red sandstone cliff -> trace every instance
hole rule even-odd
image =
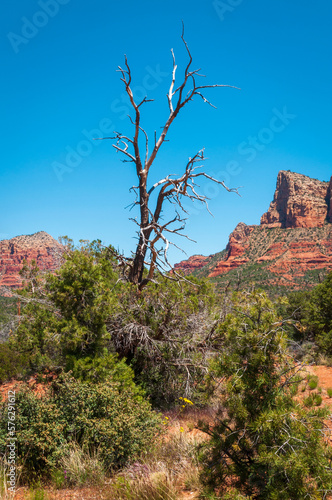
[[[19,288],[22,284],[22,279],[19,273],[23,266],[23,261],[30,263],[35,260],[40,270],[47,270],[52,271],[59,267],[64,247],[46,232],[42,231],[31,235],[18,236],[8,240],[4,240],[0,241],[0,287]]]
[[[261,217],[261,226],[253,225],[249,226],[240,222],[230,236],[224,255],[217,262],[214,256],[202,257],[195,261],[195,266],[190,266],[191,258],[174,266],[186,274],[193,272],[201,276],[208,276],[213,278],[225,275],[237,268],[244,269],[249,266],[258,268],[257,275],[263,275],[271,284],[282,285],[296,288],[300,287],[301,279],[313,273],[326,272],[332,269],[332,176],[329,183],[316,180],[303,175],[286,171],[280,171],[277,180],[277,185],[273,200],[268,211]]]
[[[330,188],[331,183],[324,182],[299,174],[288,171],[280,171],[277,180],[277,185],[274,197],[269,209],[261,218],[261,224],[267,224],[271,227],[293,228],[298,227],[322,227],[330,216],[330,208],[328,200],[331,197]]]

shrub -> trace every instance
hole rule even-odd
[[[29,387],[25,387],[16,393],[16,430],[17,446],[19,450],[17,465],[22,468],[21,474],[22,480],[31,483],[36,481],[40,473],[49,470],[55,466],[60,455],[60,451],[66,443],[65,439],[64,430],[65,423],[61,413],[61,410],[50,396],[44,396],[38,397]],[[7,440],[8,403],[6,401],[1,404],[0,427],[0,451],[4,454],[6,450]]]
[[[194,286],[187,283],[180,284],[163,278],[159,284],[151,284],[137,294],[131,285],[123,289],[118,312],[110,318],[107,325],[115,350],[130,363],[135,372],[135,380],[142,385],[149,395],[153,403],[160,408],[172,405],[180,396],[195,397],[195,402],[206,400],[200,385],[206,372],[209,340],[207,333],[212,327],[215,320],[212,313],[216,298],[209,283],[192,278]]]
[[[324,493],[332,487],[331,450],[323,440],[324,418],[328,412],[315,408],[308,410],[301,407],[293,398],[291,388],[294,382],[294,365],[287,351],[287,338],[272,304],[263,293],[255,292],[248,295],[242,293],[233,298],[233,314],[228,315],[217,331],[223,341],[222,348],[214,363],[213,369],[218,377],[223,377],[221,409],[213,426],[200,425],[212,438],[202,449],[201,459],[204,465],[203,480],[212,490],[217,487],[223,491],[230,480],[239,492],[257,499],[300,500],[307,498],[324,498]],[[315,405],[321,396],[316,394]]]
[[[206,371],[210,340],[207,335],[216,320],[212,313],[215,300],[211,284],[192,278],[193,284],[174,282],[160,277],[160,284],[151,283],[140,292],[130,283],[123,281],[111,248],[103,248],[99,242],[83,243],[79,249],[72,247],[66,252],[63,266],[53,275],[48,275],[39,301],[34,300],[24,307],[24,316],[12,339],[12,346],[28,358],[30,372],[39,372],[61,368],[83,381],[100,382],[111,376],[109,366],[113,366],[112,356],[115,351],[135,372],[135,382],[143,386],[153,403],[159,407],[173,405],[179,396],[195,397],[195,401],[206,402],[206,394],[202,385]],[[34,287],[32,299],[38,299],[39,287]],[[27,289],[24,294],[32,294]]]
[[[105,348],[100,356],[90,357],[89,356],[78,359],[74,357],[67,361],[71,368],[74,378],[75,378],[83,382],[90,382],[97,383],[112,380],[120,383],[122,388],[128,387],[134,389],[135,387],[133,369],[127,365],[124,359],[119,360],[117,354],[108,352]]]
[[[13,337],[11,343],[18,351],[27,355],[30,361],[31,371],[38,371],[55,366],[65,366],[68,372],[72,367],[73,358],[93,357],[100,355],[108,342],[108,336],[105,323],[107,319],[116,309],[118,301],[118,294],[122,283],[118,283],[118,275],[114,269],[116,264],[110,249],[101,247],[100,242],[94,242],[90,244],[82,244],[80,249],[71,248],[65,255],[65,260],[61,268],[54,274],[49,274],[46,278],[40,301],[32,301],[23,308],[23,318]],[[32,298],[37,299],[40,292],[39,288],[32,293]],[[22,294],[31,296],[29,289],[22,292]],[[45,302],[45,295],[49,300]]]
[[[332,388],[328,388],[327,391],[327,395],[328,393],[329,398],[332,398]]]
[[[20,451],[18,461],[22,471],[22,477],[30,482],[40,475],[50,474],[52,470],[57,469],[64,456],[68,455],[68,450],[76,443],[92,452],[96,442],[100,443],[99,450],[101,460],[106,468],[123,466],[130,459],[135,457],[150,444],[158,430],[160,419],[151,409],[149,403],[144,399],[142,391],[135,387],[122,386],[120,382],[111,380],[96,384],[87,384],[76,380],[68,375],[64,375],[54,382],[46,394],[38,395],[28,388],[20,390],[16,395],[16,411],[17,441]],[[0,423],[0,452],[5,453],[7,441],[7,405],[5,401],[1,406]]]
[[[317,388],[318,384],[318,377],[316,376],[310,376],[308,380],[308,385],[310,390],[313,390]]]
[[[304,399],[304,405],[309,408],[313,407],[314,406],[320,406],[322,402],[322,396],[318,393],[311,393],[308,397]]]

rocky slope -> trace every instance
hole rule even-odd
[[[19,273],[23,266],[23,262],[31,263],[32,260],[35,260],[40,270],[54,271],[59,265],[61,260],[61,256],[63,252],[63,247],[55,239],[45,232],[41,231],[31,235],[18,236],[8,240],[4,240],[0,241],[0,291],[5,292],[6,287],[13,289],[21,287],[22,283],[22,279]]]
[[[332,269],[332,176],[330,182],[322,182],[303,175],[281,170],[278,175],[276,191],[269,209],[262,217],[260,225],[247,225],[240,222],[231,234],[225,251],[208,257],[196,256],[175,265],[175,269],[202,277],[210,277],[224,288],[229,284],[246,285],[251,281],[265,288],[300,288],[304,285],[312,286],[322,279],[327,272]]]

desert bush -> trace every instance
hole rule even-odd
[[[295,339],[303,341],[314,341],[318,347],[319,353],[323,353],[328,356],[332,355],[332,273],[329,273],[321,284],[317,285],[313,290],[301,292],[293,292],[288,295],[289,304],[284,313],[292,316],[296,320],[290,328]]]
[[[200,398],[200,384],[206,372],[208,351],[208,342],[206,338],[215,321],[212,313],[216,300],[211,285],[206,282],[192,278],[193,285],[186,283],[178,283],[164,278],[157,284],[151,284],[139,293],[135,293],[132,286],[125,288],[120,299],[120,309],[107,322],[107,329],[111,337],[113,346],[120,356],[124,356],[131,364],[135,372],[135,380],[141,384],[150,396],[153,403],[159,407],[172,405],[181,396],[192,397],[195,391],[195,402]]]
[[[75,443],[93,451],[96,442],[100,443],[99,451],[102,462],[105,468],[125,466],[126,462],[140,454],[150,443],[158,431],[160,419],[157,414],[151,411],[150,405],[144,398],[142,391],[135,387],[131,387],[118,381],[110,381],[94,384],[88,384],[78,381],[67,375],[63,375],[53,383],[45,395],[37,395],[28,387],[16,393],[16,407],[17,443],[20,450],[18,464],[22,469],[22,479],[30,482],[41,475],[47,475],[57,468],[63,457],[68,453],[69,447]],[[7,405],[4,401],[1,406],[0,423],[0,452],[5,453],[7,440]]]
[[[314,375],[308,374],[307,377],[307,381],[309,390],[313,390],[317,388],[318,384],[318,377]]]
[[[306,398],[305,398],[303,402],[306,407],[310,408],[314,406],[320,406],[322,402],[322,397],[319,393],[315,392],[313,393],[312,393]]]
[[[11,339],[11,345],[19,352],[23,353],[29,357],[31,371],[41,371],[46,368],[50,369],[55,366],[65,367],[67,371],[72,368],[73,358],[78,359],[82,357],[95,357],[102,353],[107,343],[107,334],[105,324],[106,319],[113,313],[118,301],[117,293],[122,284],[118,280],[118,275],[115,269],[116,263],[109,248],[102,248],[99,241],[90,244],[82,243],[80,248],[71,247],[65,254],[64,263],[56,273],[47,275],[43,281],[43,287],[34,287],[32,292],[29,287],[22,292],[25,298],[25,303],[22,320]]]
[[[221,407],[214,426],[200,424],[211,437],[202,449],[201,459],[204,466],[202,477],[205,484],[211,488],[225,489],[228,477],[239,493],[258,499],[270,500],[275,499],[282,500],[312,498],[323,498],[332,485],[331,450],[324,441],[324,419],[328,414],[327,410],[301,407],[293,398],[291,387],[299,381],[294,379],[294,365],[287,349],[287,337],[283,330],[283,325],[273,306],[264,293],[255,292],[251,294],[237,294],[233,300],[233,311],[219,327],[218,332],[223,341],[223,347],[214,362],[213,369],[218,377],[223,377]]]

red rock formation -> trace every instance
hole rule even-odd
[[[261,224],[267,224],[271,227],[293,228],[296,227],[319,227],[323,226],[329,215],[329,208],[327,199],[329,184],[306,176],[288,171],[280,171],[277,180],[277,185],[273,201],[270,206],[269,210],[261,217]]]
[[[0,241],[0,287],[18,288],[22,286],[22,279],[19,273],[23,266],[23,261],[30,263],[35,260],[40,270],[47,270],[52,271],[59,267],[63,251],[63,247],[57,241],[44,231],[29,235],[18,236],[8,240],[4,240]]]
[[[179,270],[183,271],[186,274],[191,274],[192,272],[193,271],[201,268],[206,264],[209,259],[210,258],[205,256],[199,255],[193,255],[195,256],[191,256],[188,260],[181,261],[181,262],[174,265],[174,269],[178,271]]]
[[[214,277],[218,275],[240,266],[247,262],[248,258],[243,256],[248,245],[248,239],[252,230],[253,226],[249,226],[244,223],[240,222],[236,227],[229,237],[229,241],[226,247],[227,254],[224,260],[221,260],[214,269],[210,272],[209,277]]]
[[[253,279],[260,280],[259,276],[268,276],[266,285],[283,285],[289,288],[297,288],[301,286],[301,280],[307,283],[308,272],[312,272],[311,286],[317,278],[319,270],[325,273],[332,269],[332,176],[329,183],[316,180],[303,175],[282,171],[278,175],[277,186],[273,200],[267,213],[262,216],[260,226],[248,226],[241,222],[230,235],[224,256],[216,262],[215,256],[201,257],[195,266],[186,265],[192,260],[184,261],[175,267],[182,269],[187,275],[187,268],[191,271],[201,268],[200,275],[212,277],[223,276],[233,269],[253,265]]]

